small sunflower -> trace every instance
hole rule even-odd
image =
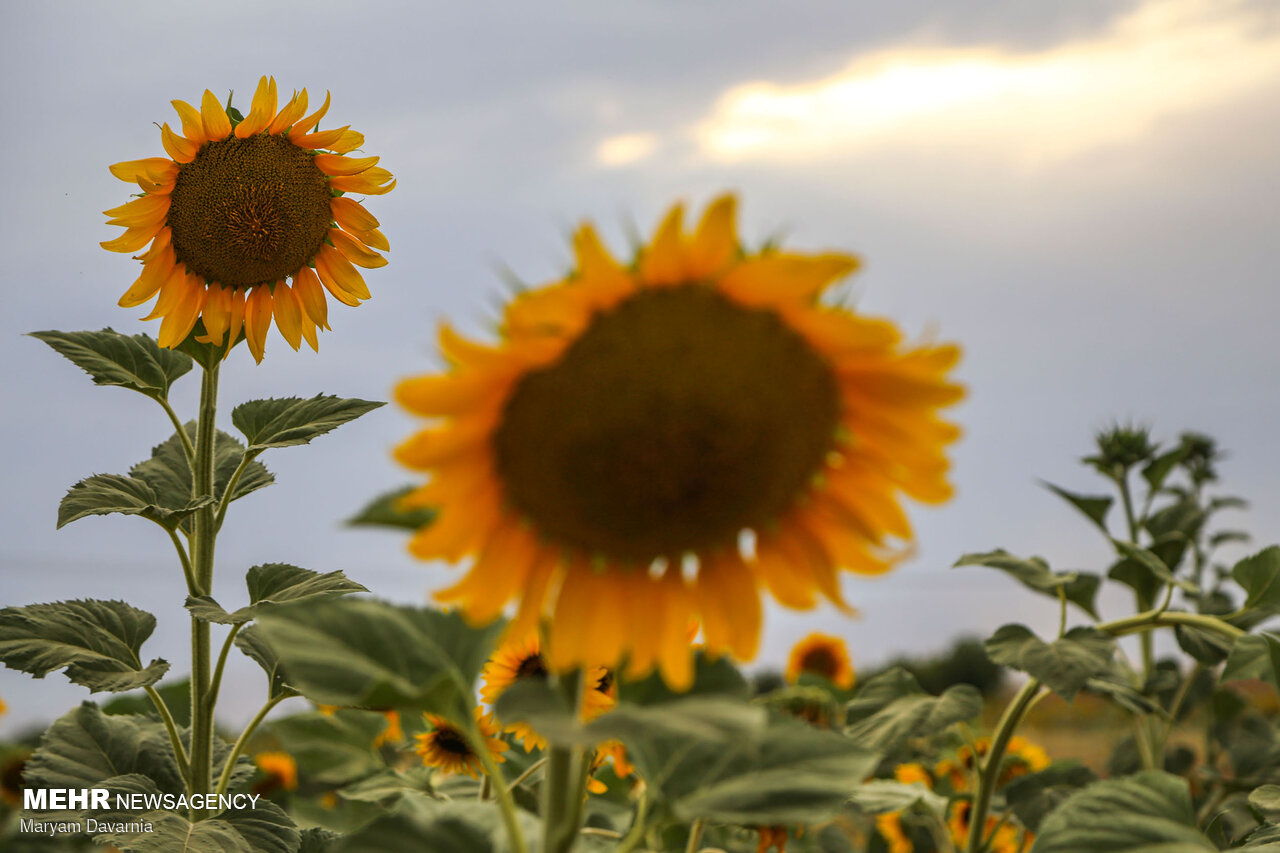
[[[1018,828],[1007,821],[1001,820],[993,816],[987,816],[984,835],[988,840],[986,847],[992,853],[1019,853],[1020,850],[1029,849],[1034,842],[1034,835],[1028,832],[1025,839],[1020,839]],[[953,842],[958,849],[964,849],[967,844],[970,827],[970,820],[972,809],[972,802],[966,799],[951,802],[947,825]]]
[[[785,675],[789,682],[797,682],[802,674],[814,675],[825,679],[842,690],[848,690],[855,684],[856,676],[846,644],[840,637],[815,632],[810,634],[792,648]]]
[[[445,718],[434,714],[424,714],[425,719],[431,727],[429,731],[415,736],[416,744],[415,751],[421,756],[424,765],[438,768],[448,774],[464,773],[474,778],[478,778],[483,769],[480,757],[473,750],[464,733],[455,725]],[[483,713],[478,707],[475,713],[478,728],[494,761],[505,762],[503,754],[509,747],[499,736],[499,730],[491,715]]]
[[[384,745],[394,746],[403,741],[405,736],[402,726],[399,712],[394,710],[388,710],[381,712],[386,720],[386,726],[375,738],[371,744],[375,750]]]
[[[657,666],[671,686],[686,687],[693,678],[687,624],[700,620],[709,652],[753,659],[759,643],[762,586],[787,607],[811,608],[817,592],[843,607],[839,571],[878,574],[889,569],[912,535],[898,493],[933,503],[950,497],[944,448],[960,434],[936,412],[964,395],[946,375],[960,355],[956,345],[905,346],[895,326],[822,301],[826,288],[859,266],[851,255],[744,251],[736,235],[734,197],[713,201],[692,235],[684,230],[682,205],[673,208],[633,264],[617,262],[587,224],[574,234],[576,269],[565,279],[515,297],[504,309],[497,346],[473,343],[442,326],[439,343],[450,370],[401,381],[395,392],[400,404],[433,422],[397,448],[397,459],[431,479],[404,499],[404,506],[438,507],[438,519],[411,539],[410,550],[421,559],[473,560],[465,578],[436,598],[458,603],[474,622],[490,621],[513,597],[520,602],[511,630],[522,635],[548,617],[547,661],[556,671],[628,661],[626,675],[635,678]]]
[[[254,756],[254,762],[265,777],[254,789],[260,793],[267,793],[278,789],[295,790],[298,786],[298,769],[295,759],[286,752],[260,752]]]
[[[356,266],[374,269],[387,263],[374,249],[390,249],[376,219],[345,193],[384,194],[396,185],[390,172],[376,165],[379,158],[343,156],[363,145],[364,136],[346,126],[323,131],[315,129],[329,107],[329,96],[318,110],[309,114],[307,91],[298,92],[278,111],[275,78],[261,78],[248,115],[243,118],[206,89],[199,109],[179,99],[172,102],[181,120],[181,135],[164,123],[160,139],[168,156],[117,163],[109,168],[115,176],[142,189],[140,197],[106,212],[109,225],[125,226],[126,233],[101,245],[111,251],[133,253],[151,245],[141,256],[142,274],[118,301],[123,308],[137,306],[160,294],[147,319],[161,318],[159,345],[175,348],[203,320],[202,342],[234,345],[242,328],[255,359],[262,360],[266,334],[273,317],[285,340],[297,351],[303,339],[317,349],[317,328],[328,329],[325,289],[338,301],[351,306],[371,296]]]
[[[914,853],[914,846],[903,828],[901,812],[890,812],[876,815],[875,820],[876,830],[885,843],[886,853]]]

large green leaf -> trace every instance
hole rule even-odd
[[[1236,563],[1232,570],[1232,577],[1246,590],[1247,596],[1244,607],[1248,609],[1258,609],[1271,613],[1280,612],[1280,546],[1272,546]]]
[[[1023,625],[1010,624],[1001,627],[984,645],[990,658],[996,663],[1020,670],[1041,681],[1070,702],[1089,679],[1107,673],[1115,648],[1114,639],[1091,627],[1075,627],[1053,643],[1046,643]]]
[[[191,358],[173,350],[162,348],[147,335],[125,335],[107,328],[99,331],[64,332],[54,331],[33,332],[31,336],[43,341],[88,373],[95,384],[125,387],[158,400],[165,400],[172,383],[190,370],[192,365]]]
[[[1096,575],[1078,572],[1053,572],[1046,561],[1041,557],[1019,558],[1002,549],[989,552],[966,554],[955,563],[953,567],[983,566],[1000,570],[1014,578],[1027,588],[1035,592],[1057,598],[1060,590],[1067,599],[1095,618],[1099,617],[1094,604],[1101,581]]]
[[[1097,782],[1071,796],[1043,821],[1032,851],[1036,853],[1199,853],[1217,850],[1197,828],[1186,780],[1161,771],[1146,771],[1130,777]]]
[[[1261,632],[1257,634],[1246,634],[1236,640],[1227,658],[1221,677],[1222,682],[1246,679],[1258,679],[1267,681],[1274,685],[1280,685],[1280,635],[1268,632]]]
[[[341,570],[323,574],[284,563],[272,563],[251,567],[246,576],[250,605],[229,613],[208,596],[188,597],[186,604],[188,610],[201,619],[224,624],[240,624],[252,620],[262,605],[280,604],[308,600],[315,601],[356,592],[368,592],[367,588],[348,579]]]
[[[430,524],[435,520],[437,513],[435,509],[428,507],[405,508],[402,499],[415,490],[418,486],[408,485],[379,496],[369,503],[355,516],[346,523],[352,526],[371,526],[416,531]]]
[[[40,743],[24,767],[25,785],[35,788],[89,788],[120,775],[137,774],[152,780],[160,791],[179,793],[183,790],[183,782],[166,731],[160,722],[143,717],[105,714],[93,703],[85,702],[57,719],[43,735]]]
[[[277,805],[261,799],[253,808],[227,810],[212,818],[192,823],[185,815],[162,811],[149,812],[133,817],[134,821],[150,823],[150,830],[134,831],[127,829],[96,834],[95,841],[112,845],[125,853],[248,853],[297,853],[301,836],[293,822]]]
[[[940,817],[944,817],[948,799],[920,783],[906,784],[891,779],[872,779],[856,787],[849,795],[850,801],[866,814],[881,814],[906,811],[918,807]]]
[[[1107,532],[1106,517],[1113,502],[1113,498],[1109,496],[1100,496],[1082,495],[1070,492],[1055,485],[1041,480],[1041,484],[1068,502],[1093,522],[1105,535]]]
[[[295,398],[270,399],[249,401],[238,406],[232,411],[232,422],[246,438],[250,452],[256,454],[270,448],[302,445],[386,403],[318,395],[311,399]]]
[[[407,851],[429,851],[433,853],[509,853],[510,849],[502,820],[496,804],[489,802],[438,802],[425,799],[417,799],[405,805],[395,814],[380,818],[344,837],[331,848],[331,853],[403,853]],[[533,816],[521,810],[518,815],[523,836],[528,840],[540,836],[539,824]]]
[[[937,697],[926,693],[911,674],[900,668],[893,668],[869,680],[860,688],[846,707],[846,736],[867,748],[888,752],[894,750],[910,738],[925,736],[939,732],[956,723],[971,719],[980,713],[982,706],[981,694],[971,684],[954,685]]]
[[[330,784],[345,784],[364,778],[386,766],[374,750],[373,742],[385,727],[386,721],[382,714],[346,709],[339,709],[331,713],[307,712],[272,720],[271,732],[295,760],[307,778]]]
[[[94,475],[75,484],[60,502],[57,523],[58,528],[78,519],[93,515],[121,514],[141,516],[156,523],[169,530],[176,530],[183,519],[202,507],[212,503],[212,497],[185,500],[168,507],[148,482],[137,477],[117,475]]]
[[[1075,792],[1096,781],[1097,777],[1088,767],[1074,760],[1055,762],[1043,770],[1014,778],[1003,790],[1006,802],[1021,822],[1033,832],[1037,831],[1045,818]]]
[[[260,613],[257,621],[288,675],[288,683],[309,698],[324,704],[385,709],[392,708],[453,714],[470,705],[473,686],[504,625],[499,621],[482,628],[471,627],[458,612],[449,613],[367,600],[339,599],[282,605]]]
[[[0,658],[6,666],[41,678],[51,671],[63,669],[70,680],[89,688],[91,692],[122,692],[154,684],[168,671],[169,664],[159,658],[144,666],[140,657],[141,646],[155,629],[154,616],[121,601],[73,600],[0,609]]]
[[[286,678],[278,656],[273,648],[254,624],[240,630],[234,641],[238,648],[262,667],[268,678],[269,696],[274,697],[297,693],[287,685]]]

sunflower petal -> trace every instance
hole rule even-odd
[[[208,140],[204,127],[200,111],[190,104],[181,100],[170,101],[180,118],[183,136],[192,144],[199,146]]]
[[[353,299],[368,300],[371,295],[358,270],[335,247],[324,245],[317,254],[315,260],[317,274],[328,289],[337,296],[336,289],[349,294]]]
[[[135,183],[144,178],[161,175],[174,166],[173,161],[167,158],[160,158],[156,157],[122,162],[114,164],[109,167],[111,174],[123,181],[130,183]]]
[[[318,110],[297,122],[292,127],[288,135],[289,139],[297,144],[297,140],[306,135],[308,131],[315,127],[328,111],[330,104],[330,93],[326,91],[326,97],[323,105]]]
[[[335,142],[328,149],[336,153],[344,154],[357,149],[363,146],[365,139],[364,135],[360,132],[349,129]]]
[[[187,285],[181,298],[173,308],[164,316],[158,334],[158,342],[161,347],[174,348],[183,342],[191,332],[204,304],[207,289],[194,275],[188,275]]]
[[[347,260],[361,267],[368,268],[378,268],[384,266],[388,263],[387,259],[369,249],[363,244],[343,231],[336,229],[329,229],[328,238]]]
[[[272,294],[273,312],[277,327],[290,346],[296,351],[300,348],[303,318],[303,310],[300,301],[288,284],[282,281],[277,283]]]
[[[292,98],[271,122],[267,129],[269,134],[278,135],[294,125],[306,111],[307,105],[307,92],[305,88],[299,92],[295,92]]]
[[[295,137],[291,134],[290,139],[301,148],[309,150],[315,150],[326,149],[332,144],[336,143],[349,128],[348,125],[343,127],[301,135]]]
[[[173,132],[167,123],[161,126],[162,145],[173,160],[178,163],[183,164],[191,162],[195,157],[200,147],[200,143],[195,143]]]
[[[244,316],[244,325],[248,346],[256,362],[260,363],[264,355],[266,335],[271,323],[273,298],[270,288],[266,285],[258,285],[251,290],[246,300]]]
[[[121,307],[134,307],[147,301],[156,293],[171,274],[175,262],[174,255],[170,252],[144,264],[142,272],[139,277],[120,299],[118,303]]]
[[[251,104],[250,114],[234,128],[235,137],[243,139],[256,134],[266,129],[275,115],[277,103],[277,89],[274,77],[262,76],[260,80]]]
[[[376,156],[361,158],[350,158],[336,154],[322,153],[314,156],[314,164],[324,173],[331,176],[348,176],[360,173],[376,165],[380,159]]]
[[[333,197],[330,203],[331,212],[334,219],[341,228],[353,233],[377,229],[381,223],[359,203],[354,200],[344,196]]]
[[[373,166],[358,174],[332,177],[329,181],[330,187],[335,190],[359,193],[369,195],[379,195],[388,193],[395,187],[396,183],[389,171],[380,167]]]
[[[112,240],[100,242],[101,247],[109,251],[125,253],[136,252],[152,240],[163,227],[163,220],[151,225],[130,227],[120,236]]]
[[[641,279],[648,285],[666,285],[682,283],[685,279],[685,272],[683,238],[683,219],[684,209],[682,204],[675,204],[663,219],[650,245],[641,258],[639,270]]]
[[[244,290],[239,288],[226,288],[230,293],[227,339],[227,348],[225,358],[237,341],[243,328],[246,305],[246,294]]]
[[[202,318],[206,334],[198,340],[204,343],[219,345],[223,343],[228,327],[230,319],[232,296],[232,289],[217,285],[213,285],[208,288],[202,313]]]
[[[696,280],[708,278],[726,266],[732,259],[737,249],[736,222],[736,197],[731,194],[726,194],[713,201],[706,210],[695,232],[688,254],[686,274],[689,278]]]
[[[170,197],[166,195],[146,195],[115,208],[103,212],[111,218],[106,224],[130,227],[141,227],[151,225],[158,221],[163,222],[170,208]]]
[[[314,324],[326,330],[330,328],[327,322],[327,304],[321,284],[314,271],[309,267],[302,267],[294,276],[293,283],[294,291],[298,296],[308,316]]]
[[[225,109],[217,98],[210,90],[206,89],[202,97],[201,112],[201,118],[206,138],[210,141],[220,141],[230,135],[232,129],[230,119]]]

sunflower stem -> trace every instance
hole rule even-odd
[[[241,733],[234,744],[223,767],[214,793],[218,795],[224,794],[228,788],[235,765],[244,748],[254,733],[270,711],[282,701],[296,694],[282,693],[269,699]]]
[[[1042,685],[1039,680],[1033,679],[1027,682],[1006,708],[996,727],[986,759],[981,765],[978,789],[973,802],[966,848],[969,853],[978,853],[983,849],[986,819],[994,791],[999,779],[999,773],[1008,744],[1021,720],[1041,693]]]
[[[544,799],[544,834],[543,853],[567,853],[571,848],[578,833],[586,775],[582,770],[582,751],[552,744],[548,757]],[[583,679],[581,670],[576,669],[559,676],[556,680],[557,686],[566,704],[576,714],[580,704],[580,691]]]
[[[192,615],[191,620],[192,654],[192,724],[190,754],[191,788],[193,795],[210,793],[212,778],[212,722],[210,638],[210,625]],[[213,495],[213,465],[216,434],[215,428],[219,365],[216,361],[211,367],[204,367],[192,471],[192,498],[197,499]],[[216,529],[214,507],[210,504],[196,511],[192,517],[191,579],[197,595],[208,595],[212,589]]]
[[[487,737],[481,730],[474,716],[468,715],[462,731],[468,740],[473,754],[478,757],[485,775],[485,781],[490,782],[490,790],[499,807],[503,823],[509,840],[512,853],[528,853],[528,846],[519,825],[517,810],[511,791],[506,783],[506,779],[490,751]]]

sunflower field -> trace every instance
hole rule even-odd
[[[857,310],[837,289],[862,263],[844,251],[811,252],[741,238],[737,195],[721,193],[694,212],[677,202],[629,252],[615,250],[587,223],[572,229],[564,275],[509,295],[486,339],[438,325],[438,363],[394,385],[394,403],[417,424],[392,450],[405,482],[381,495],[353,495],[354,525],[401,537],[413,558],[452,565],[453,579],[425,604],[392,603],[358,578],[265,560],[247,569],[237,603],[214,597],[214,577],[232,572],[215,547],[234,503],[275,483],[265,463],[382,407],[382,402],[327,395],[242,400],[219,380],[225,361],[248,356],[264,372],[271,325],[294,351],[330,329],[329,305],[360,306],[392,247],[372,211],[397,179],[304,88],[287,97],[263,76],[244,111],[208,90],[158,129],[163,154],[110,165],[131,198],[104,215],[124,232],[101,245],[140,262],[119,306],[149,305],[156,336],[111,330],[30,333],[100,384],[139,393],[159,407],[168,423],[149,456],[122,474],[93,474],[72,485],[56,508],[58,527],[92,516],[131,515],[155,524],[188,593],[173,606],[189,622],[190,648],[155,648],[156,617],[126,600],[77,598],[0,608],[0,661],[37,679],[57,671],[92,694],[31,738],[0,743],[0,846],[7,850],[148,853],[770,853],[1178,853],[1280,850],[1280,636],[1265,629],[1280,610],[1280,545],[1257,548],[1223,520],[1244,503],[1219,487],[1220,450],[1212,437],[1188,431],[1162,443],[1147,428],[1118,424],[1100,431],[1083,463],[1098,485],[1086,494],[1045,483],[1082,534],[1102,537],[1107,563],[1076,571],[999,547],[953,557],[959,573],[1002,573],[1010,615],[946,667],[885,666],[862,672],[840,633],[812,631],[781,661],[761,654],[766,609],[829,607],[854,620],[845,576],[884,576],[914,557],[913,507],[950,501],[962,346],[907,338],[893,321]],[[259,709],[243,727],[223,724],[219,697],[255,693]],[[1040,634],[1020,621],[1019,601],[1056,606],[1057,632]],[[191,373],[201,381],[196,412],[179,414],[169,391]],[[233,684],[227,661],[242,655],[262,668],[252,683]],[[1103,618],[1100,595],[1132,603],[1125,615]]]

